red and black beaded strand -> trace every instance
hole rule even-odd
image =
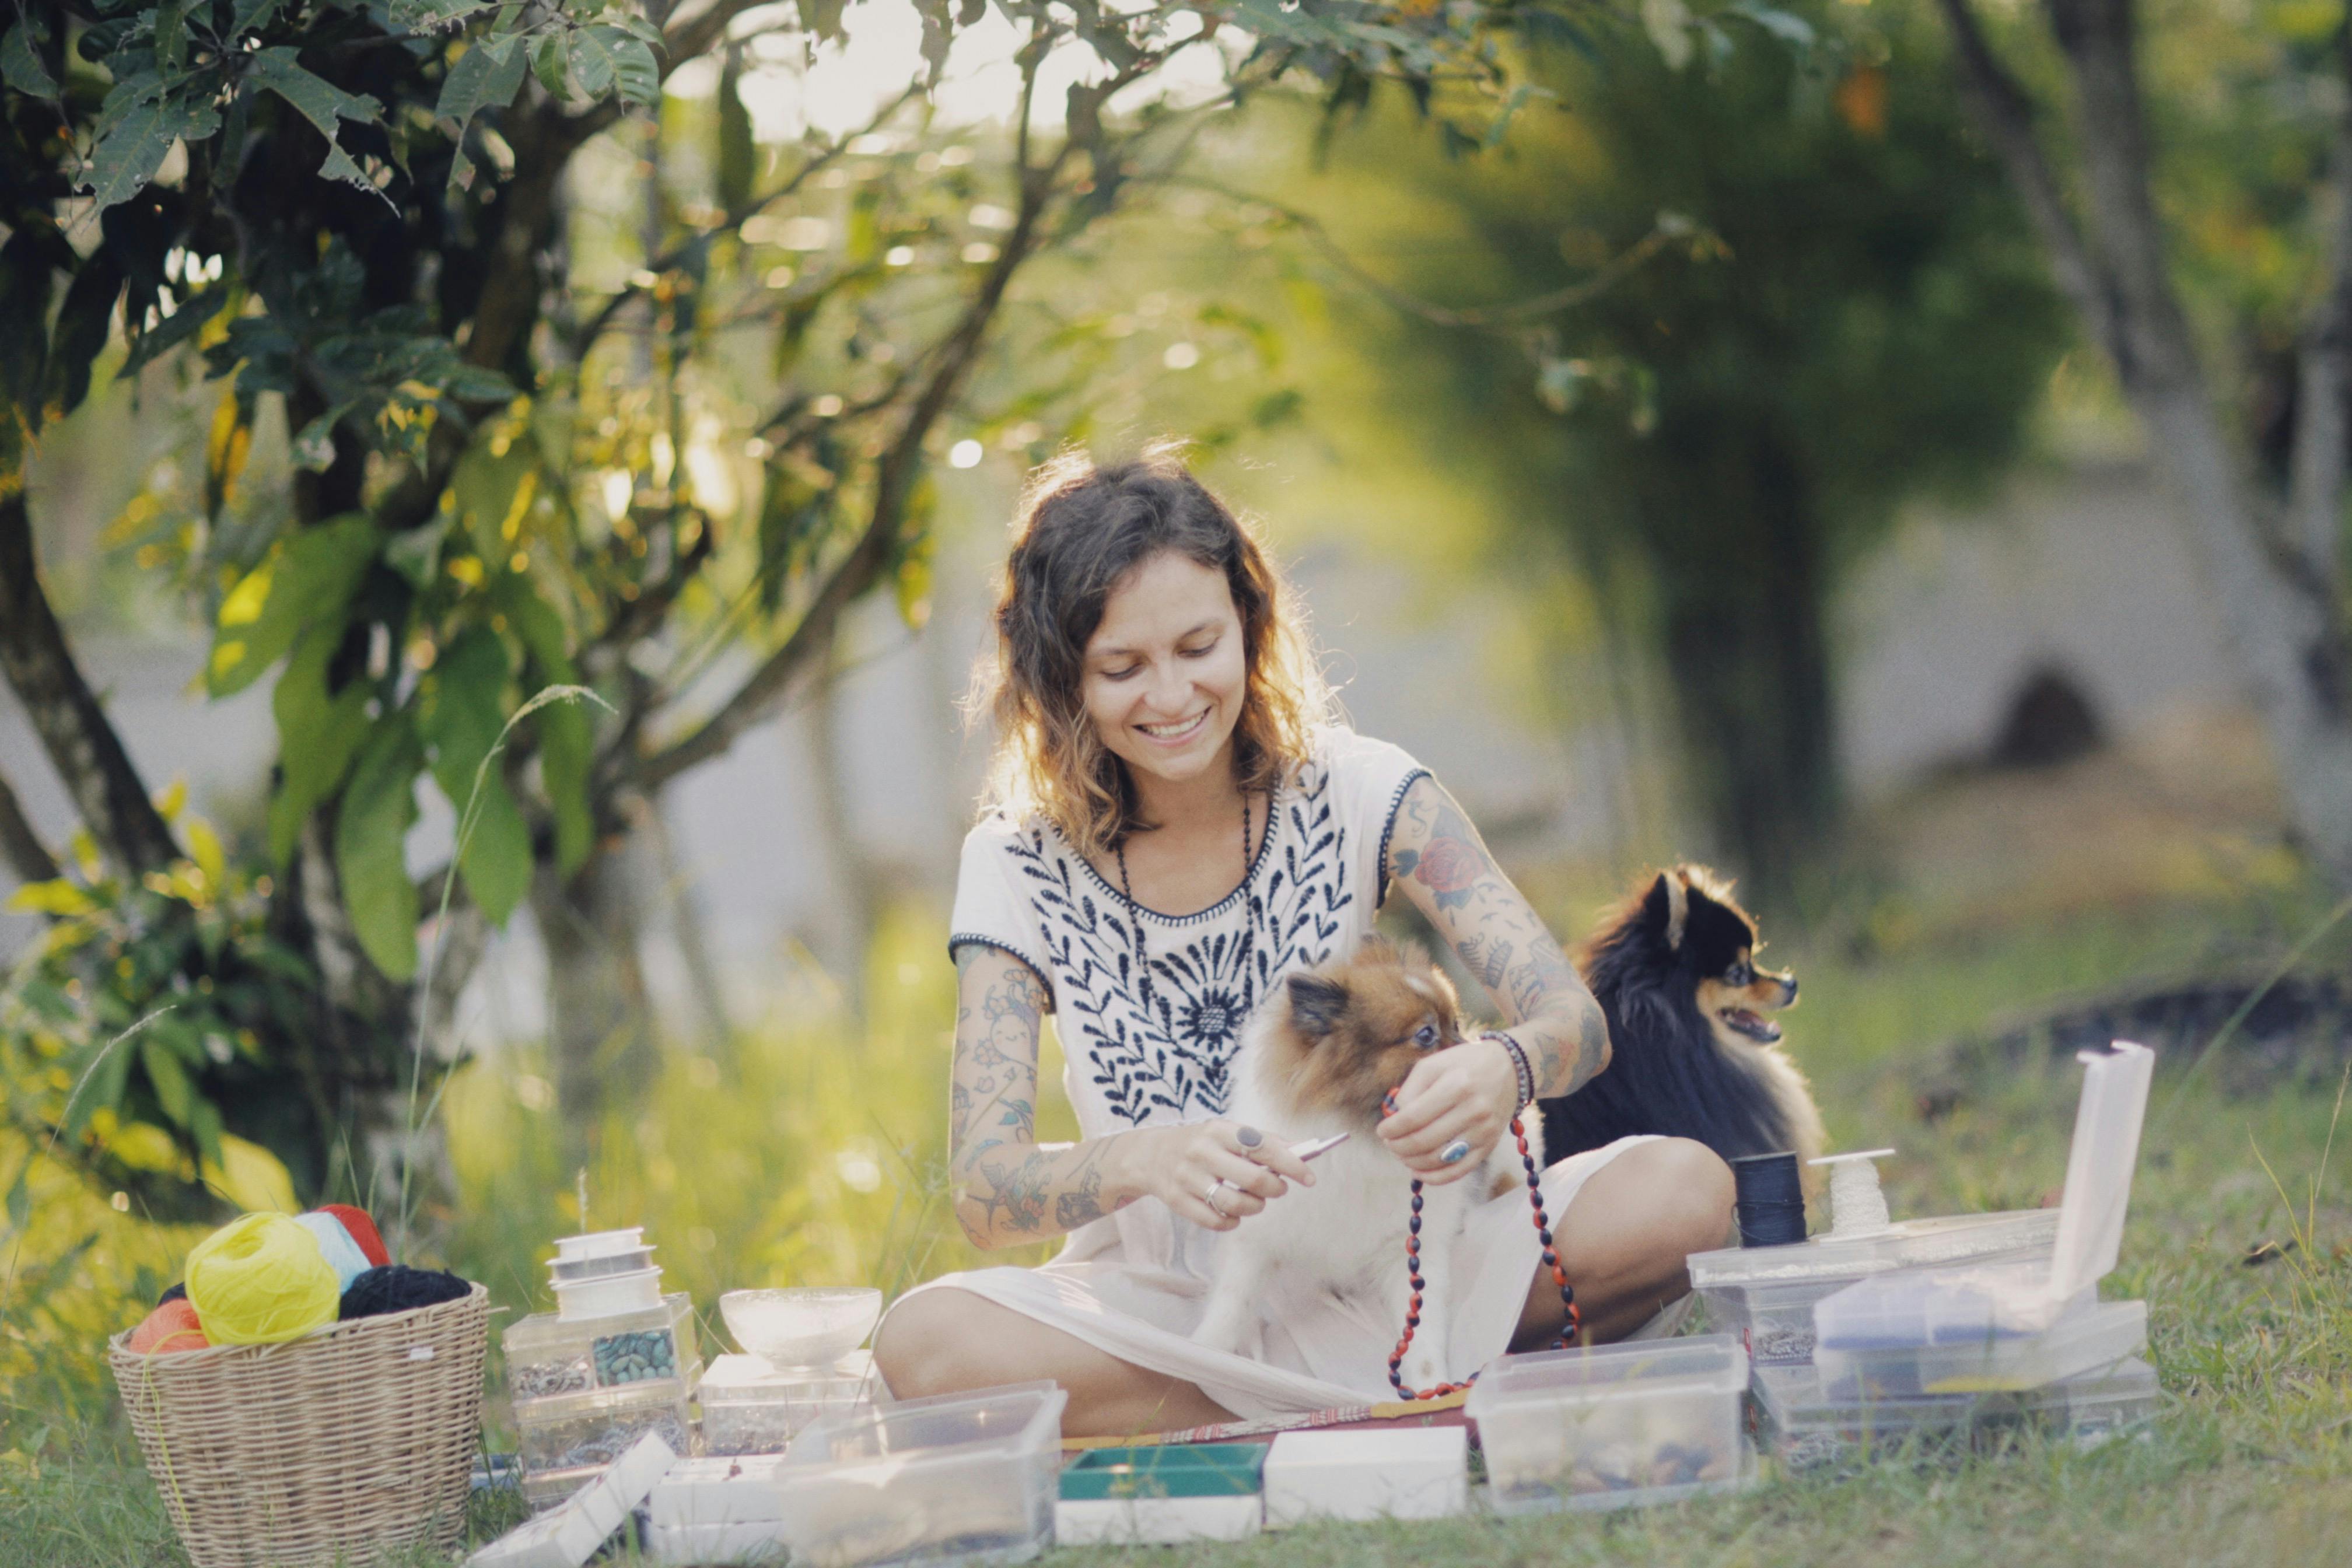
[[[1406,1388],[1401,1367],[1418,1329],[1425,1285],[1420,1265],[1420,1236],[1424,1202],[1421,1179],[1411,1182],[1411,1207],[1406,1245],[1406,1260],[1411,1290],[1402,1335],[1388,1359],[1389,1380],[1400,1397],[1409,1401],[1433,1399],[1466,1391],[1476,1382],[1478,1373],[1459,1383],[1443,1383],[1431,1389],[1416,1392]],[[1563,1328],[1553,1348],[1567,1348],[1580,1328],[1580,1313],[1564,1268],[1558,1257],[1539,1187],[1539,1176],[1521,1119],[1515,1116],[1509,1124],[1526,1174],[1530,1202],[1545,1265],[1559,1290],[1565,1312]],[[1395,1113],[1395,1093],[1392,1089],[1383,1100],[1383,1117]]]

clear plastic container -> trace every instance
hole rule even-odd
[[[559,1258],[547,1264],[551,1280],[557,1285],[602,1277],[641,1271],[657,1267],[653,1262],[653,1247],[646,1247],[600,1256],[568,1260]]]
[[[508,1326],[501,1334],[509,1392],[520,1409],[526,1401],[678,1377],[691,1383],[701,1372],[690,1297],[682,1291],[662,1297],[657,1306],[643,1311],[587,1321],[565,1320],[552,1314],[534,1314]]]
[[[1738,1486],[1744,1479],[1741,1403],[1748,1380],[1748,1358],[1735,1336],[1721,1333],[1503,1357],[1489,1367],[1469,1395],[1465,1411],[1478,1428],[1494,1507],[1503,1514],[1622,1506]]]
[[[783,1461],[780,1454],[741,1457],[718,1457],[681,1460],[673,1465],[652,1489],[648,1502],[649,1518],[653,1524],[668,1527],[767,1521],[780,1518],[781,1505],[776,1476]]]
[[[2117,1366],[2140,1353],[2147,1344],[2147,1303],[2135,1301],[2084,1303],[2063,1316],[2053,1327],[2037,1333],[1990,1334],[1939,1344],[1841,1349],[1823,1340],[1814,1353],[1824,1395],[1833,1399],[1895,1398],[1940,1394],[2028,1390]]]
[[[1059,1427],[1066,1395],[1058,1389],[974,1397],[971,1400],[821,1416],[800,1433],[778,1472],[784,1534],[796,1568],[845,1568],[886,1563],[1020,1563],[1034,1557],[1051,1542],[1060,1461]]]
[[[2060,1225],[2060,1211],[2038,1209],[1921,1218],[1896,1222],[1884,1232],[1836,1240],[1824,1237],[1785,1247],[1722,1248],[1691,1255],[1686,1262],[1694,1288],[1704,1294],[1727,1287],[1827,1282],[1841,1285],[1890,1270],[1972,1262],[2000,1257],[2019,1258],[2047,1255],[2054,1246]]]
[[[1755,1365],[1803,1365],[1811,1363],[1816,1338],[1815,1304],[1859,1281],[1860,1277],[1831,1275],[1713,1283],[1698,1291],[1712,1328],[1739,1335]],[[2057,1212],[2031,1210],[2016,1216],[2000,1215],[2010,1234],[2039,1234],[2041,1240],[1976,1258],[1981,1265],[2046,1264],[2057,1226]],[[1978,1234],[1968,1243],[1972,1247],[1998,1237],[1999,1230],[1976,1226]],[[1923,1226],[1941,1226],[1942,1221],[1921,1221]]]
[[[695,1451],[690,1385],[677,1378],[625,1388],[535,1400],[516,1405],[515,1414],[520,1435],[520,1458],[527,1474],[533,1477],[607,1465],[646,1434],[658,1435],[677,1456],[688,1456]]]
[[[715,1357],[699,1386],[705,1452],[716,1456],[782,1454],[798,1433],[819,1415],[833,1412],[851,1412],[873,1403],[877,1382],[870,1352],[858,1351],[821,1370],[778,1372],[758,1356],[731,1354]]]
[[[644,1226],[632,1227],[559,1237],[556,1242],[558,1260],[567,1262],[583,1259],[604,1258],[643,1248]]]
[[[1996,1446],[2009,1434],[2022,1430],[2046,1432],[2087,1447],[2146,1424],[2158,1413],[2162,1396],[2155,1372],[2145,1361],[2132,1358],[2117,1365],[2038,1389],[2007,1394],[1954,1394],[1854,1400],[1825,1395],[1817,1369],[1801,1367],[1759,1368],[1753,1383],[1759,1442],[1788,1471],[1842,1470],[1898,1456],[1935,1458]]]
[[[576,1279],[560,1279],[552,1281],[558,1317],[568,1321],[591,1320],[658,1308],[663,1297],[660,1289],[661,1271],[657,1267]]]

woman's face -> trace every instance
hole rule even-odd
[[[1178,552],[1163,551],[1136,566],[1107,599],[1102,621],[1085,649],[1081,692],[1086,709],[1106,747],[1133,768],[1171,783],[1197,777],[1223,759],[1246,692],[1246,667],[1242,626],[1224,574]]]

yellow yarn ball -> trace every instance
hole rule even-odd
[[[340,1279],[312,1234],[284,1214],[257,1213],[243,1215],[200,1242],[188,1256],[185,1277],[187,1294],[207,1336],[214,1344],[259,1344],[292,1340],[337,1320]]]

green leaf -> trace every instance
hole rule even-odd
[[[537,490],[538,452],[535,441],[526,438],[510,441],[502,453],[494,454],[490,441],[478,438],[460,459],[450,487],[459,526],[465,530],[486,562],[504,562],[513,552],[524,516]]]
[[[116,302],[125,282],[121,271],[110,256],[101,250],[87,258],[77,272],[54,324],[47,368],[47,406],[57,414],[71,413],[88,395],[93,361],[105,349]]]
[[[138,1052],[133,1041],[119,1035],[109,1039],[91,1055],[91,1064],[78,1064],[77,1087],[70,1096],[59,1135],[68,1141],[79,1139],[99,1109],[118,1109],[122,1098],[131,1060]]]
[[[527,62],[515,38],[487,40],[468,47],[447,72],[435,110],[436,118],[454,121],[460,132],[476,112],[486,107],[507,107],[520,89]]]
[[[201,290],[184,299],[171,316],[159,321],[153,329],[142,330],[142,323],[126,321],[126,330],[135,334],[131,351],[116,374],[117,378],[128,377],[176,345],[198,334],[208,321],[217,316],[234,290],[217,287]]]
[[[532,49],[532,68],[542,88],[558,103],[569,101],[572,96],[569,83],[565,36],[558,31],[541,36]]]
[[[306,819],[341,785],[371,727],[366,712],[369,683],[354,679],[331,698],[326,688],[327,667],[344,633],[340,620],[316,622],[304,632],[272,693],[272,708],[278,727],[280,783],[268,806],[268,840],[272,859],[282,869],[289,860]]]
[[[300,530],[278,545],[226,596],[220,608],[205,679],[213,696],[226,696],[245,688],[290,649],[302,628],[315,619],[339,616],[382,544],[382,532],[364,514],[353,512]]]
[[[236,0],[228,38],[232,41],[249,32],[266,26],[281,5],[284,0]]]
[[[49,37],[47,21],[37,10],[27,10],[0,42],[0,80],[22,94],[54,100],[59,92],[58,84],[51,78],[39,52]]]
[[[740,92],[744,54],[741,45],[730,45],[725,55],[718,90],[715,175],[716,192],[720,207],[730,215],[750,209],[758,165],[751,118]]]
[[[413,786],[424,762],[410,713],[403,709],[379,721],[367,741],[343,794],[336,825],[335,860],[343,899],[362,949],[386,978],[407,981],[416,973],[417,895],[406,867],[404,847],[406,831],[418,816]]]
[[[660,75],[652,51],[646,43],[616,26],[598,25],[585,30],[612,57],[613,79],[623,100],[643,109],[657,104],[660,94]]]
[[[528,889],[531,870],[530,832],[492,757],[506,720],[505,690],[511,673],[505,642],[488,626],[477,626],[461,634],[436,660],[419,692],[418,725],[436,783],[457,811],[462,834],[457,860],[470,894],[494,925],[501,925]]]
[[[280,46],[257,51],[247,59],[247,78],[255,87],[274,92],[311,122],[326,140],[327,153],[319,172],[322,175],[381,195],[364,172],[338,143],[340,121],[346,119],[370,123],[380,123],[382,105],[371,96],[348,94],[299,66],[294,47]]]
[[[152,1026],[140,1042],[140,1056],[149,1081],[165,1115],[175,1126],[188,1127],[196,1094],[181,1060]]]
[[[569,36],[568,62],[584,94],[591,99],[600,99],[613,88],[617,64],[608,38],[614,30],[588,27],[576,29]]]
[[[558,869],[567,875],[584,864],[593,843],[593,826],[587,785],[593,757],[593,731],[591,716],[581,701],[559,701],[543,708],[536,715],[542,784],[554,816]],[[562,617],[519,576],[509,576],[502,596],[504,606],[529,654],[535,679],[525,684],[539,687],[579,683]]]
[[[186,61],[187,32],[186,20],[192,0],[162,0],[152,7],[152,45],[158,65],[164,70],[176,73],[184,68]]]
[[[120,86],[107,97],[96,128],[100,139],[92,151],[90,184],[93,210],[101,211],[131,197],[152,178],[176,139],[193,142],[207,139],[218,129],[219,114],[210,100],[211,82],[197,78],[178,85],[186,97],[173,96],[151,81],[144,85]]]

